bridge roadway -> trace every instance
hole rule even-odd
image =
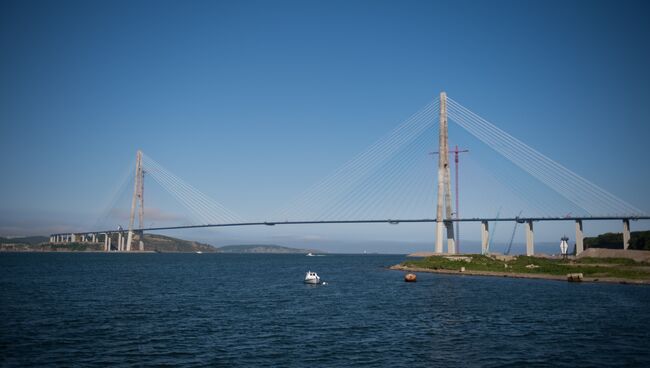
[[[296,225],[323,224],[348,224],[371,223],[387,223],[391,224],[408,223],[426,223],[437,222],[437,219],[381,219],[379,220],[331,220],[309,221],[276,221],[254,222],[227,223],[213,224],[185,225],[142,228],[134,228],[133,231],[137,232],[167,230],[219,227],[255,226]],[[604,220],[650,220],[650,216],[599,216],[595,217],[525,217],[503,218],[466,218],[443,220],[446,222],[492,222],[496,221],[525,223],[530,221],[534,222],[549,221],[581,221]],[[99,231],[75,232],[76,235],[88,235],[100,233],[113,233],[121,231],[127,231],[127,229],[117,230],[116,229]],[[68,235],[72,233],[57,233],[52,236]]]
[[[644,220],[650,220],[650,216],[596,216],[592,217],[531,217],[487,218],[466,218],[443,220],[447,222],[481,222],[481,237],[482,251],[486,254],[489,241],[488,223],[493,221],[522,223],[526,225],[526,255],[534,255],[533,222],[550,221],[575,221],[576,227],[576,253],[578,254],[583,251],[583,221],[623,220],[623,249],[627,249],[629,245],[630,235],[629,221]],[[133,229],[133,232],[140,233],[147,231],[174,230],[187,229],[221,227],[258,226],[293,225],[343,224],[380,223],[396,224],[405,223],[429,223],[438,222],[434,219],[383,219],[379,220],[332,220],[310,221],[278,221],[227,223],[154,227]],[[78,236],[83,243],[90,237],[97,242],[97,235],[102,234],[107,248],[110,249],[110,240],[111,234],[118,234],[118,245],[123,248],[124,233],[128,232],[127,228],[119,230],[110,230],[51,234],[50,239],[51,243],[64,242],[75,242]]]

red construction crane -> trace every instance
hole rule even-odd
[[[457,144],[454,149],[449,151],[449,153],[454,153],[455,170],[455,215],[456,219],[459,219],[459,154],[469,152],[469,150],[465,149],[460,151]],[[460,252],[460,232],[459,228],[460,222],[456,220],[456,242],[457,252]],[[431,154],[437,154],[440,152],[436,151],[437,152],[431,152]]]

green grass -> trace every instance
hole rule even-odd
[[[418,260],[409,260],[402,264],[407,266],[432,269],[453,270],[458,270],[462,267],[469,271],[483,271],[530,274],[539,274],[563,276],[569,273],[583,273],[585,277],[611,277],[633,279],[650,279],[650,271],[637,266],[648,266],[628,259],[604,258],[587,258],[576,261],[520,256],[513,260],[506,262],[482,255],[471,255],[472,261],[468,262],[461,260],[451,260],[441,256],[433,256]],[[536,268],[525,268],[531,264],[540,266]]]
[[[644,263],[637,262],[632,259],[622,258],[601,258],[585,257],[587,258],[582,258],[578,260],[579,263],[584,264],[608,264],[629,265],[631,266],[636,265],[644,265]]]
[[[48,246],[52,249],[63,249],[73,251],[84,251],[88,249],[89,248],[88,244],[77,242],[72,242],[70,243],[64,243],[50,244],[46,246]],[[91,247],[92,250],[96,247]]]

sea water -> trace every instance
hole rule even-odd
[[[650,366],[650,286],[581,283],[489,277],[419,274],[417,283],[405,283],[401,272],[386,269],[404,260],[402,255],[329,255],[322,257],[270,254],[162,254],[0,253],[0,366],[118,366],[331,367],[370,366],[386,367],[613,366]],[[308,270],[317,272],[327,285],[307,285],[302,282]]]

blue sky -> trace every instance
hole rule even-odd
[[[139,147],[180,177],[236,212],[249,216],[272,212],[356,155],[445,90],[453,98],[546,155],[643,210],[650,211],[648,149],[650,110],[650,62],[648,6],[644,1],[222,1],[2,1],[0,9],[0,131],[0,231],[5,235],[20,235],[92,225]],[[375,230],[312,229],[270,234],[260,230],[201,234],[200,238],[261,241],[278,235],[375,241]],[[151,207],[171,214],[178,209],[152,187]],[[413,240],[426,242],[430,230],[422,228],[384,235],[385,240],[415,234]],[[618,230],[618,224],[596,226],[589,231]],[[558,236],[555,232],[547,233],[549,242]]]

